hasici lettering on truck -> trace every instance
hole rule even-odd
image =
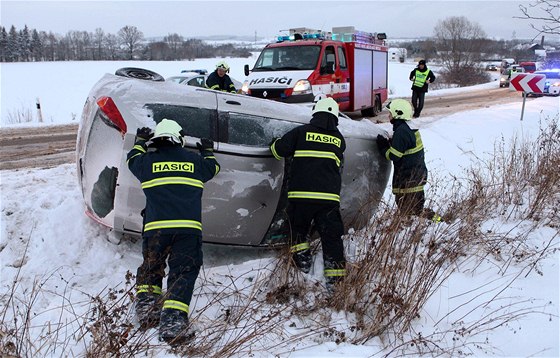
[[[337,101],[341,111],[351,112],[360,110],[364,116],[375,116],[381,109],[388,96],[387,85],[388,49],[385,45],[386,36],[382,33],[369,33],[357,31],[352,27],[334,27],[331,32],[302,28],[289,29],[290,35],[278,37],[278,41],[267,45],[262,51],[252,70],[246,64],[245,69],[246,80],[242,89],[243,93],[252,96],[291,103],[301,103],[312,102],[323,97],[331,97]]]

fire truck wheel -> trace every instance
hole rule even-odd
[[[144,80],[156,81],[160,82],[166,80],[162,76],[155,72],[146,69],[130,67],[121,68],[116,70],[115,75],[130,78],[134,78]]]

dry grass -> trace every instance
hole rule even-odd
[[[391,204],[382,202],[368,228],[345,237],[348,262],[348,276],[332,296],[327,295],[319,275],[304,275],[295,270],[287,250],[280,251],[276,260],[262,260],[264,266],[242,273],[234,271],[219,275],[202,270],[193,302],[192,329],[196,335],[191,342],[169,351],[178,355],[213,357],[285,355],[298,349],[298,342],[305,341],[304,347],[325,342],[360,344],[375,343],[380,346],[379,356],[428,355],[460,356],[492,353],[492,342],[475,338],[481,333],[490,331],[543,309],[522,301],[508,301],[501,295],[515,280],[535,272],[541,274],[539,262],[557,249],[558,235],[540,248],[530,242],[531,234],[543,227],[559,228],[560,186],[560,134],[557,118],[545,123],[538,138],[532,142],[515,139],[511,143],[497,142],[490,160],[480,159],[480,165],[465,172],[464,177],[447,179],[448,188],[436,188],[429,196],[436,199],[448,222],[436,224],[421,218],[409,219],[395,215],[396,210]],[[82,303],[64,301],[58,323],[43,327],[39,336],[29,334],[34,321],[30,313],[43,284],[38,282],[26,295],[16,298],[17,276],[11,292],[2,297],[0,343],[2,356],[32,356],[57,355],[72,356],[76,350],[90,357],[107,356],[151,356],[168,352],[169,348],[156,341],[156,330],[138,331],[133,323],[131,290],[133,278],[129,273],[120,289],[110,288]],[[482,263],[493,263],[497,277],[505,278],[499,287],[492,292],[492,297],[427,336],[416,330],[415,324],[422,315],[426,302],[444,284],[451,274],[467,267],[473,271]],[[464,307],[458,306],[435,323],[436,327]],[[476,308],[486,307],[486,316],[470,315]],[[486,287],[479,287],[481,297]],[[85,311],[85,315],[72,312]],[[75,309],[86,304],[87,308]]]

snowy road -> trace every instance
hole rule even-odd
[[[0,166],[0,170],[30,167],[48,168],[75,161],[75,143],[78,124],[67,124],[65,125],[54,125],[34,127],[26,127],[0,128]],[[488,107],[492,105],[515,102],[519,102],[521,107],[521,96],[519,92],[511,92],[507,89],[495,88],[462,92],[457,94],[435,95],[427,95],[422,117],[439,116],[462,111]],[[378,123],[388,121],[387,111],[383,111],[381,115],[369,119]],[[358,111],[350,116],[356,119],[361,117]]]

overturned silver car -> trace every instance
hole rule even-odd
[[[117,70],[117,75],[107,74],[94,85],[85,104],[78,134],[77,151],[78,176],[88,216],[119,233],[141,236],[142,224],[141,212],[145,205],[145,198],[139,182],[126,167],[126,155],[133,145],[137,127],[154,127],[164,118],[172,119],[178,122],[187,134],[187,149],[197,150],[195,144],[202,137],[213,138],[215,155],[221,166],[221,172],[212,180],[205,184],[203,199],[203,242],[234,245],[267,246],[283,243],[290,236],[286,213],[288,177],[285,173],[285,161],[277,161],[267,147],[274,137],[279,137],[291,129],[310,120],[312,111],[307,107],[183,85],[168,81],[148,70],[136,69],[125,71]],[[344,116],[340,118],[339,128],[347,143],[343,168],[341,199],[341,210],[346,228],[360,229],[368,222],[386,187],[390,173],[390,163],[378,153],[375,139],[383,130],[367,120],[355,121]]]

